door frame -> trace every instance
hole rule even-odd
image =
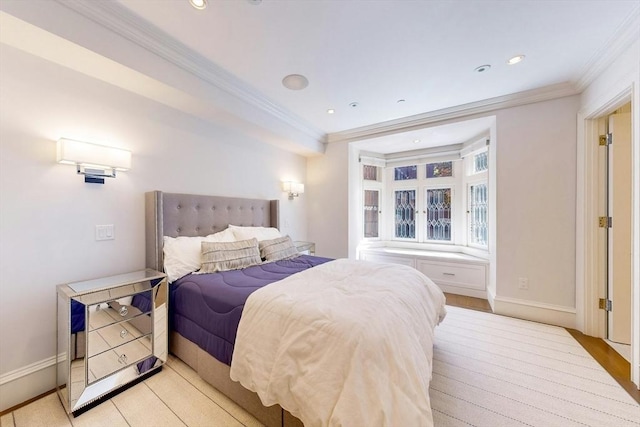
[[[640,186],[639,182],[640,170],[639,124],[633,113],[639,111],[638,88],[632,84],[588,111],[584,108],[579,111],[577,119],[577,187],[576,210],[576,328],[588,335],[604,338],[606,333],[605,311],[598,309],[598,298],[604,297],[606,282],[601,280],[602,272],[601,260],[602,254],[599,244],[599,234],[600,230],[597,226],[597,219],[599,215],[598,196],[599,175],[598,164],[598,140],[603,119],[626,103],[631,102],[632,152],[632,219],[633,253],[638,255],[640,244],[640,225],[639,216]],[[631,379],[640,389],[640,309],[640,263],[635,255],[632,264],[632,330]]]

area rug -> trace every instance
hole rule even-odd
[[[455,307],[447,306],[448,315],[436,329],[433,374],[430,391],[435,426],[475,426],[480,427],[525,426],[553,427],[584,426],[603,427],[640,426],[640,405],[628,395],[604,369],[563,328]]]

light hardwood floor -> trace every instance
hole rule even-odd
[[[203,380],[188,366],[175,356],[171,356],[160,373],[151,377],[87,411],[77,417],[67,415],[56,393],[51,393],[37,400],[3,415],[0,419],[0,427],[30,427],[107,426],[111,427],[126,426],[202,426],[247,427],[262,426],[260,422]]]

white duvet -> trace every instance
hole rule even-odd
[[[416,270],[406,266],[340,259],[307,270],[266,286],[251,294],[245,305],[239,327],[231,367],[231,378],[258,394],[266,407],[277,403],[302,420],[305,426],[433,426],[428,389],[432,373],[433,337],[435,326],[445,317],[444,295],[432,281]]]

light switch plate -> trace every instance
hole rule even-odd
[[[107,240],[111,240],[115,239],[114,228],[114,224],[110,224],[106,225],[96,225],[95,232],[95,239],[98,241]]]

